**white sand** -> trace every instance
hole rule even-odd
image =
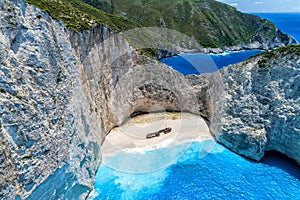
[[[199,116],[194,115],[186,113],[152,113],[138,116],[130,119],[123,125],[119,127],[113,129],[106,138],[101,148],[102,154],[108,154],[113,153],[117,151],[126,149],[144,147],[152,147],[154,148],[163,146],[174,145],[186,141],[204,139],[212,139],[209,129],[207,125],[203,119]],[[146,139],[146,134],[155,132],[170,126],[172,129],[171,133],[165,134],[161,133],[160,137],[155,137],[150,139]]]

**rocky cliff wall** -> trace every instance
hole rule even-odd
[[[100,154],[99,149],[103,133],[102,122],[98,114],[90,109],[92,102],[85,90],[85,84],[82,80],[81,70],[78,59],[69,39],[69,32],[62,23],[52,19],[45,13],[25,4],[24,0],[8,1],[0,1],[1,15],[1,59],[0,102],[1,128],[0,132],[1,142],[1,184],[0,193],[1,199],[27,198],[52,199],[63,198],[76,199],[88,192],[93,182],[93,177],[100,160]]]
[[[184,76],[166,66],[141,55],[132,49],[127,41],[104,26],[96,26],[92,30],[75,33],[64,26],[61,22],[50,18],[48,14],[26,4],[24,0],[5,0],[0,2],[1,17],[0,48],[0,137],[1,141],[0,150],[0,199],[84,199],[92,186],[96,169],[101,160],[100,147],[106,135],[112,127],[122,124],[131,114],[139,111],[148,112],[171,110],[186,111],[200,115],[210,121],[212,131],[219,141],[239,153],[255,159],[260,159],[264,151],[274,149],[285,153],[299,162],[298,147],[299,142],[298,125],[299,101],[296,93],[298,85],[299,56],[290,57],[286,55],[285,59],[276,61],[275,67],[259,68],[257,64],[259,59],[226,68],[221,73]]]
[[[286,48],[282,48],[276,51],[259,56],[238,64],[232,65],[220,70],[224,88],[223,94],[218,97],[214,104],[215,114],[212,118],[211,130],[216,133],[216,139],[221,143],[238,153],[259,161],[264,155],[265,151],[274,150],[281,152],[300,163],[300,104],[299,100],[300,60],[300,46]]]
[[[24,0],[5,0],[0,2],[1,17],[0,48],[1,53],[0,78],[0,107],[1,125],[0,133],[1,141],[0,156],[1,166],[0,199],[84,199],[93,185],[93,178],[101,158],[99,148],[110,129],[122,123],[134,112],[143,111],[185,110],[208,117],[210,112],[206,105],[209,98],[206,94],[209,81],[205,78],[199,80],[195,77],[186,78],[177,72],[162,64],[140,55],[131,48],[126,40],[110,31],[107,27],[100,25],[89,31],[76,33],[66,27],[60,22],[51,18],[48,14],[32,6],[26,4]]]

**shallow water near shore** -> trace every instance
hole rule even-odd
[[[95,189],[90,195],[88,199],[109,199],[113,200],[118,199],[173,199],[191,200],[198,199],[283,199],[289,200],[296,199],[300,199],[300,167],[295,162],[276,152],[268,152],[261,162],[255,162],[238,155],[211,140],[208,139],[168,146],[162,145],[161,148],[134,148],[116,152],[114,154],[104,155],[103,161],[99,168],[95,178]],[[184,54],[160,60],[183,74],[197,74],[215,71],[229,64],[233,64],[258,53],[250,50],[251,51],[229,52],[222,54],[209,55],[193,54]],[[299,24],[299,19],[300,13],[274,13],[258,13],[260,16],[271,19],[282,30],[294,36],[298,41],[300,40],[299,29],[295,24]],[[200,57],[202,61],[198,62]],[[199,63],[194,65],[195,61]]]
[[[89,199],[198,199],[298,199],[300,196],[300,169],[297,165],[281,159],[281,163],[271,164],[268,159],[274,160],[274,158],[268,158],[263,162],[255,162],[235,154],[212,140],[203,140],[201,141],[190,142],[168,147],[142,151],[127,151],[120,151],[112,155],[104,157],[103,161],[98,170],[95,180],[95,189],[90,195]],[[166,162],[166,158],[175,152],[182,151],[180,156],[163,168],[153,169],[153,166]],[[293,169],[293,173],[288,173],[284,169],[287,164],[290,170]],[[120,163],[114,167],[105,164],[107,163]],[[143,167],[143,172],[140,172],[140,167]]]

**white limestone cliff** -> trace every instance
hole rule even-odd
[[[170,110],[190,112],[201,116],[210,121],[212,131],[220,142],[237,152],[255,159],[260,159],[266,150],[276,150],[284,153],[299,162],[299,99],[295,91],[299,91],[299,55],[288,54],[284,59],[278,59],[274,67],[259,68],[257,64],[259,58],[226,68],[220,72],[198,76],[192,75],[184,76],[167,66],[140,55],[119,35],[112,32],[105,26],[99,25],[90,30],[77,33],[65,27],[63,23],[52,18],[46,13],[33,6],[27,5],[24,0],[0,0],[0,31],[0,195],[0,199],[84,199],[92,187],[94,175],[101,160],[100,147],[106,135],[113,127],[121,124],[134,112],[150,112]]]
[[[250,59],[244,62],[229,66],[219,71],[221,74],[224,88],[223,93],[214,104],[215,113],[211,121],[211,129],[216,135],[216,139],[221,143],[238,153],[259,161],[264,155],[265,151],[272,150],[278,151],[286,155],[300,163],[300,100],[299,96],[300,76],[300,46],[293,47],[285,48]]]
[[[1,175],[0,186],[0,197],[7,199],[33,199],[37,198],[48,199],[84,199],[92,187],[94,175],[101,160],[99,148],[110,129],[122,123],[133,113],[137,111],[188,110],[208,116],[208,112],[203,105],[200,109],[195,105],[203,100],[197,98],[197,92],[207,92],[201,86],[209,84],[206,79],[198,81],[198,85],[190,86],[190,80],[167,66],[140,55],[120,36],[111,32],[106,26],[98,25],[91,30],[77,33],[65,27],[63,23],[53,19],[46,13],[33,6],[27,5],[24,0],[5,0],[0,2],[1,17],[0,48],[1,61],[0,70],[0,120],[1,125],[0,134],[1,141],[0,150]]]

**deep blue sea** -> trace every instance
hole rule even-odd
[[[176,56],[161,59],[160,61],[170,66],[174,69],[178,71],[183,74],[198,74],[214,72],[221,68],[228,65],[243,61],[245,59],[262,52],[262,50],[245,50],[241,51],[231,52],[227,52],[220,54],[213,54],[191,53],[183,53]]]
[[[161,63],[162,62],[170,66],[183,74],[199,74],[209,72],[213,72],[225,66],[239,62],[240,62],[249,57],[262,52],[261,50],[245,50],[243,51],[231,52],[227,52],[220,54],[211,54],[189,53],[183,53],[172,57],[161,59]],[[274,22],[277,27],[281,30],[291,35],[300,43],[300,13],[251,13],[270,20]]]
[[[275,24],[278,28],[284,32],[289,34],[295,38],[298,42],[299,44],[300,40],[300,13],[251,13],[259,16],[261,16],[260,17],[268,19],[275,23]]]
[[[212,199],[216,200],[221,199],[235,200],[239,199],[280,200],[300,200],[300,167],[295,162],[276,152],[271,152],[267,153],[261,162],[254,162],[238,155],[232,152],[220,145],[208,140],[192,142],[166,148],[161,148],[149,150],[143,150],[121,151],[112,155],[105,155],[96,175],[94,186],[95,190],[90,195],[89,200],[95,199],[100,200],[104,199],[111,200],[121,199],[128,200],[136,200],[141,199],[149,200],[166,199],[179,200]],[[260,51],[242,51],[240,52],[227,52],[223,54],[212,55],[194,54],[183,54],[162,60],[183,74],[196,74],[213,71],[226,65],[238,62]],[[300,42],[300,13],[259,13],[258,15],[270,19],[282,30],[292,35]]]

